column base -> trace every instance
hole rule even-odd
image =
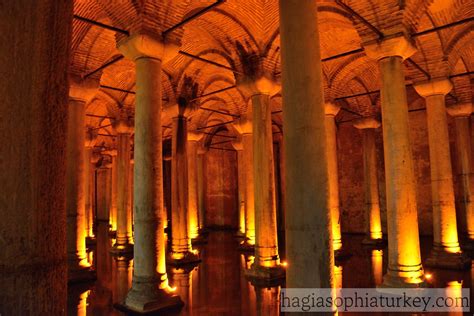
[[[255,245],[250,243],[248,239],[245,239],[244,241],[239,244],[238,249],[239,250],[242,252],[254,252],[255,248]]]
[[[96,272],[89,267],[78,267],[80,268],[68,269],[68,284],[80,283],[87,282],[95,281],[97,278]]]
[[[264,267],[253,263],[250,269],[246,269],[244,273],[246,277],[250,280],[252,284],[262,285],[266,286],[277,285],[284,281],[286,274],[284,267],[280,265],[273,267]]]
[[[422,265],[421,267],[421,263],[418,267],[413,267],[411,271],[387,270],[387,274],[384,275],[382,284],[377,286],[377,288],[419,288],[428,287],[424,276]]]
[[[377,239],[373,239],[369,237],[366,236],[362,241],[362,244],[365,246],[377,248],[385,246],[387,243],[387,241],[385,239],[381,238]]]
[[[440,247],[434,246],[429,256],[426,260],[424,264],[426,266],[434,268],[448,269],[457,270],[462,270],[467,269],[471,267],[471,261],[469,257],[462,252],[454,253],[450,253],[445,251]]]
[[[198,255],[191,252],[186,252],[183,257],[177,258],[173,257],[173,253],[171,253],[167,259],[167,263],[172,266],[196,265],[200,262],[201,262],[201,260]]]
[[[122,304],[115,304],[114,307],[119,310],[128,314],[154,314],[158,312],[173,310],[181,308],[184,304],[178,295],[169,293],[164,290],[159,289],[153,294],[136,291],[132,287],[125,300]]]
[[[134,245],[129,243],[125,244],[117,244],[116,242],[110,250],[110,252],[114,255],[125,255],[129,254],[129,255],[133,254],[134,249]]]

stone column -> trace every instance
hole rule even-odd
[[[239,247],[243,250],[253,250],[255,243],[255,214],[254,191],[254,183],[253,166],[254,162],[253,157],[253,131],[251,114],[242,114],[240,119],[235,123],[233,125],[237,131],[241,136],[243,152],[242,155],[243,171],[246,183],[245,186],[245,239]]]
[[[187,104],[181,103],[177,103],[166,107],[165,111],[172,119],[172,169],[171,176],[172,180],[171,227],[172,234],[171,245],[171,254],[168,262],[176,265],[190,263],[198,262],[200,258],[191,250],[191,240],[189,231],[188,198],[188,172],[187,135],[188,137],[187,126],[188,116],[190,112]]]
[[[459,174],[462,184],[463,203],[467,234],[467,239],[463,249],[470,250],[470,251],[474,250],[474,187],[472,171],[471,144],[470,121],[470,117],[472,113],[472,103],[464,103],[448,107],[447,110],[450,115],[454,117],[455,122],[456,142],[456,151],[460,167],[460,174]]]
[[[276,209],[275,192],[275,185],[272,124],[272,118],[270,102],[270,97],[280,91],[280,86],[275,83],[271,77],[265,75],[257,79],[247,77],[239,78],[238,83],[239,89],[244,91],[251,96],[252,106],[253,138],[253,165],[255,220],[255,260],[251,268],[247,272],[250,277],[261,279],[271,279],[284,278],[284,270],[280,263],[278,250]]]
[[[335,117],[338,113],[341,107],[333,103],[325,103],[325,117],[326,139],[327,160],[329,185],[329,203],[331,218],[333,249],[337,258],[342,247],[341,226],[339,199],[338,167],[337,150],[337,128],[335,122]]]
[[[357,120],[353,126],[360,130],[362,136],[363,158],[364,182],[364,187],[366,211],[366,221],[365,225],[366,229],[366,236],[362,242],[363,244],[372,245],[380,245],[384,243],[383,239],[380,207],[378,181],[377,168],[377,159],[375,141],[375,130],[381,126],[380,122],[373,118],[364,118]]]
[[[286,256],[288,263],[286,274],[286,286],[290,288],[333,288],[333,274],[334,258],[329,207],[326,138],[324,123],[325,113],[320,55],[317,9],[317,2],[308,0],[280,0],[280,23],[281,41],[283,113],[285,170],[286,184]]]
[[[103,154],[111,155],[111,187],[110,206],[109,215],[110,213],[109,219],[110,231],[116,234],[117,226],[117,149],[112,149]]]
[[[425,98],[427,113],[427,120],[429,143],[433,214],[433,237],[434,239],[432,251],[425,264],[431,267],[461,269],[470,267],[470,259],[463,255],[460,248],[458,238],[456,216],[455,202],[452,173],[447,117],[445,103],[445,96],[452,88],[451,82],[447,79],[437,79],[426,82],[417,84],[414,87],[418,94]]]
[[[163,201],[162,178],[162,154],[161,101],[162,97],[161,86],[161,65],[177,53],[177,46],[170,44],[166,44],[152,36],[148,35],[135,34],[118,43],[118,48],[125,56],[135,62],[136,70],[136,92],[134,158],[135,163],[134,178],[134,230],[135,243],[134,248],[134,266],[132,286],[124,302],[125,308],[137,312],[147,312],[156,311],[182,304],[178,296],[172,295],[163,284],[164,272],[160,267],[164,266],[164,240],[162,216]]]
[[[242,140],[240,139],[232,142],[233,147],[237,152],[238,174],[238,198],[239,220],[239,229],[237,233],[237,237],[245,237],[245,188],[245,177],[244,168],[245,168],[243,160],[243,147]]]
[[[89,81],[80,83],[77,79],[71,79],[68,124],[67,140],[66,189],[67,226],[68,258],[68,278],[69,282],[73,282],[92,279],[95,277],[90,268],[86,253],[87,222],[86,205],[86,170],[91,170],[85,167],[90,164],[90,160],[86,161],[86,157],[85,148],[86,131],[85,126],[85,107],[87,102],[91,100],[96,91],[96,83]]]
[[[197,168],[198,202],[198,215],[200,235],[205,231],[205,193],[204,173],[203,169],[204,163],[204,155],[209,149],[202,145],[197,149]]]
[[[424,284],[424,275],[421,263],[416,196],[416,185],[409,133],[408,120],[408,109],[406,95],[405,80],[403,70],[403,60],[411,56],[417,50],[407,38],[402,36],[364,45],[368,56],[378,61],[382,81],[381,92],[382,121],[385,164],[387,211],[388,249],[389,263],[382,287],[416,287]]]
[[[86,130],[85,142],[84,159],[84,178],[85,210],[86,228],[85,226],[86,234],[86,241],[91,241],[95,239],[94,230],[94,209],[93,205],[94,189],[94,175],[95,169],[93,165],[93,149],[97,140],[97,131],[90,127],[87,127]]]
[[[117,133],[117,162],[116,160],[117,168],[117,222],[116,241],[111,250],[114,253],[121,254],[133,252],[132,234],[131,227],[131,221],[130,188],[130,163],[131,151],[130,140],[132,131],[131,124],[128,120],[120,119],[115,120],[114,128]]]
[[[97,170],[97,221],[103,223],[109,223],[109,219],[110,217],[109,213],[110,209],[111,177],[111,172],[112,164],[109,157],[107,158],[110,160],[103,158],[100,166]]]
[[[198,141],[199,142],[203,135],[202,133],[197,133],[188,131],[187,138],[187,144],[188,148],[187,152],[188,170],[188,226],[189,236],[193,242],[198,241],[199,233],[199,209],[198,190],[197,149],[199,145]]]

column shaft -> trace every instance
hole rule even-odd
[[[341,228],[340,221],[339,193],[338,172],[337,145],[337,136],[336,138],[337,128],[335,122],[335,115],[326,115],[325,119],[326,137],[327,159],[329,186],[329,204],[331,216],[332,229],[333,247],[334,251],[340,250],[342,247]]]
[[[68,266],[70,278],[74,276],[75,271],[86,269],[90,266],[87,260],[86,253],[86,219],[85,202],[86,198],[85,193],[85,149],[84,145],[85,137],[85,101],[72,99],[69,102],[68,128],[67,135],[66,193],[67,225],[67,234]]]
[[[110,226],[112,231],[116,231],[117,229],[117,184],[118,180],[117,171],[117,159],[116,155],[113,155],[112,158],[111,180],[111,193],[110,214]]]
[[[113,248],[114,251],[122,252],[127,250],[127,252],[132,250],[131,241],[132,233],[130,229],[131,227],[130,196],[129,192],[130,188],[129,184],[130,178],[130,134],[120,134],[117,135],[117,214],[117,223],[116,242]]]
[[[94,238],[93,225],[94,218],[93,207],[93,193],[94,189],[93,176],[94,169],[92,165],[92,161],[93,147],[86,147],[84,151],[84,184],[85,206],[85,210],[86,228],[85,226],[86,233],[86,237],[90,238]]]
[[[243,158],[245,171],[244,171],[246,183],[245,188],[245,229],[246,243],[252,247],[255,243],[255,212],[254,189],[254,181],[253,166],[254,162],[253,157],[253,134],[242,134]]]
[[[191,244],[188,231],[188,187],[187,142],[187,119],[182,116],[173,118],[172,153],[172,217],[171,221],[172,225],[172,258],[178,260],[183,259],[191,249]]]
[[[363,153],[364,177],[365,205],[366,203],[366,228],[367,236],[365,242],[370,243],[382,239],[382,228],[380,211],[379,194],[377,171],[377,162],[375,140],[375,129],[371,128],[366,128],[361,130],[362,136]]]
[[[397,56],[391,56],[380,59],[379,63],[382,79],[381,98],[382,108],[386,185],[388,238],[389,248],[389,260],[388,271],[384,281],[384,285],[391,286],[413,284],[419,284],[423,279],[423,271],[420,253],[415,180],[408,125],[408,112],[402,58]]]
[[[188,223],[189,237],[192,239],[199,237],[199,217],[198,210],[199,206],[198,195],[198,188],[197,165],[197,150],[198,142],[193,140],[193,141],[188,140],[187,158],[188,162]]]
[[[197,174],[198,196],[198,212],[199,228],[200,230],[204,229],[205,225],[205,188],[203,168],[204,160],[204,153],[199,154],[198,152],[197,161]]]
[[[237,150],[238,176],[238,198],[239,220],[239,233],[241,236],[245,236],[246,219],[245,208],[245,187],[246,183],[245,178],[245,167],[243,159],[244,159],[244,155],[243,150]]]
[[[286,286],[299,288],[312,287],[332,288],[334,257],[333,252],[330,214],[328,202],[328,185],[326,139],[324,124],[325,116],[319,41],[317,6],[316,1],[280,0],[280,25],[282,58],[283,100],[284,140],[285,144],[286,198],[286,248],[288,264],[286,275]]]
[[[109,214],[110,208],[110,204],[111,198],[110,200],[111,186],[111,169],[109,163],[109,167],[104,167],[98,168],[97,173],[97,220],[101,222],[108,222],[110,217]]]
[[[460,175],[462,183],[463,193],[463,200],[468,238],[471,244],[474,244],[474,191],[472,171],[471,147],[470,124],[470,116],[460,116],[455,118],[456,142],[457,155],[459,158],[461,169]]]
[[[255,265],[258,267],[276,267],[279,263],[277,235],[275,192],[273,153],[272,122],[271,116],[270,99],[269,95],[263,94],[252,95],[253,119],[253,161],[255,209],[255,234],[256,239],[255,248]]]

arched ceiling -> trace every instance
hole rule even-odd
[[[258,55],[265,70],[280,81],[280,52],[278,0],[228,0],[173,32],[171,38],[181,42],[181,50],[232,68],[226,69],[180,54],[163,66],[163,87],[164,105],[175,100],[186,78],[190,78],[198,87],[198,96],[233,86],[242,67],[239,57],[239,46]],[[377,34],[344,6],[349,7],[386,36],[401,31],[413,34],[474,16],[474,2],[467,0],[318,0],[318,13],[321,53],[323,59],[363,47],[363,43],[377,39]],[[127,0],[119,1],[97,0],[76,0],[73,14],[132,32],[139,30],[161,32],[216,1],[206,0]],[[473,21],[427,34],[413,37],[418,50],[405,65],[407,84],[428,79],[420,68],[433,77],[443,76],[472,71],[474,67]],[[341,97],[378,90],[380,82],[377,64],[361,52],[323,62],[323,74],[326,99],[339,103],[343,108],[339,115],[347,118],[380,114],[380,101],[377,93],[350,98]],[[95,127],[106,126],[100,129],[100,134],[112,134],[104,137],[98,143],[110,143],[113,138],[113,129],[109,127],[115,108],[134,108],[135,72],[134,63],[124,58],[112,65],[92,75],[103,86],[113,87],[123,91],[101,88],[87,108],[88,117],[87,124]],[[72,52],[70,72],[76,75],[86,75],[120,55],[115,42],[125,35],[74,19],[73,23]],[[198,99],[197,104],[200,108],[190,119],[190,130],[232,120],[248,110],[248,96],[234,88]],[[472,81],[469,76],[453,78],[454,88],[448,102],[472,102]],[[272,100],[275,128],[282,128],[281,98],[278,94]],[[164,136],[169,138],[171,120],[164,115],[162,121]],[[226,133],[233,134],[233,129],[229,127]]]

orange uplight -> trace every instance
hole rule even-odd
[[[168,286],[168,291],[173,292],[175,292],[177,289],[177,287],[172,287]]]
[[[425,277],[427,280],[431,280],[432,278],[432,274],[428,273],[427,274],[426,272]]]
[[[286,268],[288,265],[289,264],[285,261],[284,261],[280,263],[282,264],[281,265]]]

